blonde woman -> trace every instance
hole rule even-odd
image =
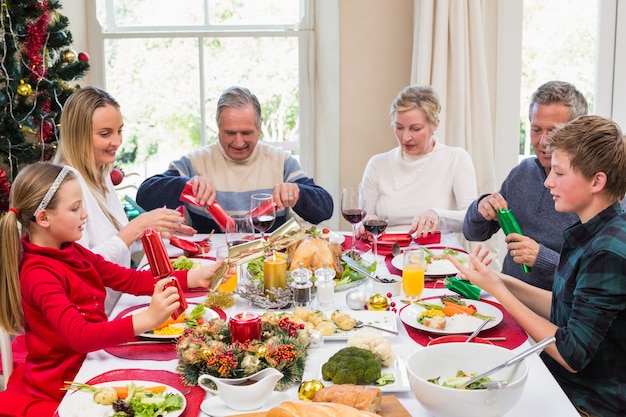
[[[54,163],[71,166],[82,188],[85,208],[88,214],[84,232],[78,243],[90,249],[110,261],[126,267],[131,266],[131,252],[142,250],[139,240],[148,226],[158,228],[165,239],[176,233],[194,234],[195,230],[183,224],[185,220],[180,213],[174,210],[163,208],[156,209],[141,215],[129,222],[109,176],[115,162],[116,153],[122,143],[123,119],[118,102],[106,92],[94,87],[85,87],[74,92],[65,103],[61,118],[60,141]],[[105,310],[109,313],[120,295],[108,290]]]

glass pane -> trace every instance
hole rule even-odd
[[[148,176],[165,171],[170,161],[177,158],[190,150],[200,146],[200,115],[198,49],[197,39],[154,39],[129,39],[107,40],[105,44],[105,56],[107,61],[106,74],[107,89],[120,104],[124,120],[124,144],[118,155],[118,161],[131,164],[126,170]]]
[[[524,0],[522,59],[521,105],[520,122],[520,154],[527,155],[532,154],[532,147],[530,143],[530,135],[525,133],[529,130],[528,109],[531,95],[537,87],[549,80],[562,80],[573,84],[587,97],[590,113],[593,108],[593,101],[595,70],[598,11],[599,7],[598,0]]]
[[[199,25],[204,23],[204,0],[184,0],[181,2],[175,2],[171,0],[108,0],[114,2],[115,25],[120,26],[168,26]]]
[[[299,0],[209,0],[209,20],[211,25],[223,25],[286,24],[295,24],[299,22],[300,16],[299,6],[301,5]]]
[[[248,88],[257,96],[262,106],[263,118],[263,140],[269,142],[298,142],[298,130],[299,81],[298,72],[298,38],[211,38],[205,40],[205,74],[208,139],[217,140],[217,126],[215,120],[216,103],[223,90],[230,86],[236,85]]]

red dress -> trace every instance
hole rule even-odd
[[[26,323],[25,337],[28,354],[24,365],[17,367],[11,377],[6,391],[0,393],[0,416],[44,417],[53,415],[65,392],[61,390],[65,381],[73,380],[88,352],[134,340],[132,316],[109,321],[104,310],[105,286],[121,291],[137,295],[152,295],[154,287],[154,279],[150,271],[135,271],[107,261],[78,244],[70,243],[59,249],[45,248],[34,245],[26,237],[22,240],[24,251],[20,272],[22,303]],[[183,290],[187,289],[187,271],[177,271]]]

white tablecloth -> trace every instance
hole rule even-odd
[[[525,417],[535,415],[556,415],[563,417],[579,415],[537,354],[526,359],[530,369],[524,393],[512,411],[506,414],[506,417]],[[115,369],[133,368],[160,369],[175,372],[177,360],[167,361],[141,361],[120,359],[102,350],[89,353],[75,380],[86,381],[102,373]],[[318,365],[323,362],[335,351],[345,346],[345,341],[326,341],[321,349],[310,349],[303,379],[321,379]],[[413,351],[424,348],[412,340],[407,333],[399,317],[397,317],[398,336],[387,334],[400,361],[404,362]],[[430,416],[417,401],[410,391],[393,393],[413,417]],[[139,297],[123,294],[110,316],[115,317],[122,311],[130,307],[149,302],[150,297]],[[236,305],[226,310],[228,316],[238,311],[262,311],[237,297]],[[340,292],[335,294],[335,307],[349,311],[345,301],[346,292]],[[423,297],[440,294],[442,290],[424,289]],[[214,248],[223,243],[223,235],[213,235]],[[380,256],[378,273],[387,272],[383,257]],[[182,250],[167,246],[171,256],[182,255]],[[297,384],[285,391],[297,399]],[[527,348],[531,342],[527,341],[511,353]],[[200,297],[189,301],[202,302],[204,297]],[[362,288],[371,289],[371,283],[366,283]],[[373,260],[373,255],[370,253],[365,255],[367,259]],[[400,306],[401,296],[394,299]],[[206,413],[200,412],[199,417],[206,417]],[[242,413],[233,411],[233,415]]]

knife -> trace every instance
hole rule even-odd
[[[382,282],[380,278],[377,276],[373,275],[363,267],[356,261],[347,255],[343,255],[342,259],[349,267],[355,271],[360,273],[367,277],[368,277],[378,282]]]

